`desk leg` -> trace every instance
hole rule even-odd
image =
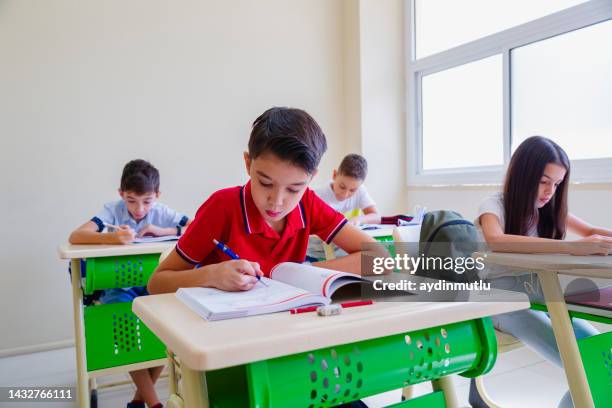
[[[573,403],[576,408],[593,408],[594,404],[580,355],[577,343],[569,316],[566,303],[558,299],[563,299],[563,295],[557,273],[552,271],[540,271],[538,275],[542,288],[548,310],[551,320],[554,333],[568,382]]]
[[[175,362],[175,357],[172,351],[167,349],[167,354],[168,362],[167,366],[168,372],[169,387],[170,395],[174,394],[178,394],[177,378],[176,373],[177,368]]]
[[[432,381],[432,387],[434,391],[443,391],[446,405],[447,408],[458,408],[459,406],[452,378],[453,377],[447,376]]]
[[[182,392],[182,397],[186,407],[208,408],[209,406],[208,396],[206,383],[203,372],[193,370],[185,366],[185,364],[181,364]]]
[[[83,296],[81,288],[81,268],[79,259],[71,259],[71,278],[73,301],[73,307],[74,329],[77,370],[77,399],[79,408],[90,408],[90,403],[89,386],[87,369],[84,331],[83,302]]]

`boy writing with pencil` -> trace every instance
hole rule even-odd
[[[120,183],[119,194],[122,199],[105,204],[103,209],[88,221],[72,232],[69,238],[70,244],[129,244],[137,237],[152,236],[180,235],[189,223],[188,217],[158,202],[160,180],[159,171],[146,160],[136,159],[126,164],[123,170]],[[111,232],[103,233],[105,227]]]
[[[381,224],[381,217],[374,202],[363,183],[367,175],[367,161],[363,156],[356,154],[349,154],[343,158],[338,169],[334,169],[331,180],[322,187],[314,190],[320,198],[337,211],[345,215],[350,223],[355,225],[366,224]],[[317,236],[310,236],[306,259],[310,262],[325,258],[324,244]],[[331,245],[336,257],[346,255],[346,253],[334,245]]]
[[[158,170],[145,160],[133,160],[125,165],[121,178],[119,193],[121,199],[105,205],[101,212],[71,233],[69,240],[71,244],[129,244],[138,236],[152,235],[153,236],[180,235],[190,222],[187,216],[157,202],[159,195],[160,178]],[[158,408],[163,407],[155,391],[154,385],[164,367],[163,366],[129,372],[137,388],[132,401],[127,404],[127,408],[144,408],[145,401],[148,406]],[[135,297],[148,294],[145,287],[107,289],[99,299],[101,303],[131,302]],[[105,228],[113,231],[104,233]]]
[[[348,154],[343,158],[338,169],[334,169],[331,180],[324,186],[315,190],[315,193],[333,208],[347,216],[348,221],[356,225],[365,224],[381,224],[381,215],[379,214],[374,201],[369,194],[364,184],[365,179],[368,171],[367,161],[363,156],[356,154]]]
[[[314,263],[316,266],[356,273],[361,273],[360,249],[363,242],[376,242],[366,234],[347,222],[344,216],[334,210],[308,188],[327,145],[325,135],[312,117],[303,110],[287,108],[271,108],[254,121],[244,161],[250,179],[245,185],[216,191],[200,207],[191,226],[178,242],[175,250],[159,266],[149,281],[148,290],[152,293],[174,292],[181,287],[213,287],[228,291],[250,290],[258,281],[257,277],[267,276],[274,265],[284,261],[300,262],[304,259],[310,234],[317,235],[326,242],[333,242],[350,254],[330,261]],[[214,240],[222,241],[242,258],[233,259],[215,246]],[[194,269],[197,264],[202,267]]]

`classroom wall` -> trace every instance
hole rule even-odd
[[[404,0],[350,0],[345,3],[345,48],[347,55],[345,62],[346,104],[346,135],[349,150],[363,154],[368,160],[369,172],[365,183],[380,212],[387,215],[410,212],[406,199],[406,189],[404,169],[406,145],[405,139],[404,96],[403,16]]]
[[[404,0],[361,0],[359,4],[360,8],[360,31],[361,53],[360,63],[361,77],[361,115],[363,155],[368,158],[369,170],[367,185],[372,195],[379,204],[380,210],[385,215],[410,213],[410,207],[407,207],[405,189],[405,164],[406,141],[405,137],[404,64],[403,14]]]
[[[73,335],[71,301],[66,262],[58,260],[56,246],[66,241],[70,231],[94,215],[104,202],[116,199],[121,168],[128,160],[139,157],[151,160],[161,172],[162,202],[192,215],[203,200],[217,188],[246,182],[242,158],[252,121],[265,109],[278,104],[304,108],[318,120],[328,137],[329,148],[320,169],[325,180],[346,151],[345,135],[344,28],[344,0],[185,0],[178,3],[161,0],[53,0],[0,0],[0,175],[2,194],[0,213],[5,214],[0,259],[3,269],[0,287],[0,355],[70,344]]]

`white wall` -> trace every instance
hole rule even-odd
[[[122,164],[138,156],[152,161],[162,173],[162,201],[191,215],[213,190],[246,181],[242,158],[252,121],[269,106],[284,105],[304,108],[318,120],[328,137],[329,148],[320,170],[326,178],[345,152],[343,62],[343,0],[185,0],[179,3],[161,0],[53,0],[7,0],[0,3],[0,174],[2,196],[0,211],[4,216],[0,260],[3,268],[0,287],[0,353],[26,351],[32,346],[61,342],[72,339],[72,316],[67,264],[57,259],[56,247],[65,241],[70,231],[94,215],[105,201],[115,200]]]
[[[347,135],[349,147],[356,151],[361,147],[361,152],[368,160],[369,173],[365,182],[380,211],[387,215],[410,212],[407,206],[404,168],[405,154],[404,96],[403,25],[403,0],[348,0],[345,6],[345,19],[347,58],[345,62],[345,74],[350,87],[344,92],[347,96],[346,103]]]

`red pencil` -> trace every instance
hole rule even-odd
[[[344,308],[347,308],[361,306],[369,305],[373,304],[373,300],[364,300],[360,301],[355,301],[343,303],[340,305]],[[306,307],[290,309],[290,313],[293,314],[297,314],[316,311],[318,306],[310,306]]]
[[[363,300],[361,301],[356,301],[343,303],[340,305],[344,308],[354,307],[361,306],[369,305],[373,304],[373,301],[371,300]]]
[[[291,314],[297,314],[316,311],[316,310],[318,306],[308,306],[310,307],[295,308],[290,310]]]

